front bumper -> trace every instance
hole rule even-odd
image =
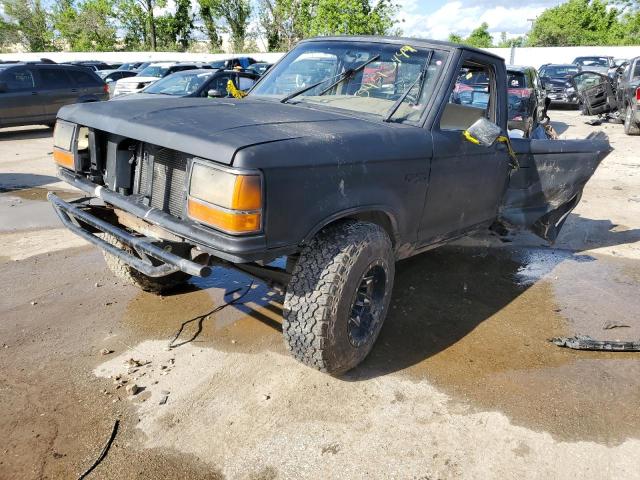
[[[546,94],[552,104],[555,104],[578,105],[579,101],[577,96],[574,92],[573,94],[568,94],[564,92],[553,92]]]
[[[293,253],[296,249],[291,247],[267,248],[266,238],[264,234],[236,236],[226,234],[201,225],[189,220],[183,220],[173,216],[161,210],[144,205],[132,197],[119,194],[94,183],[63,168],[58,168],[58,174],[59,178],[91,196],[99,198],[107,204],[132,215],[150,224],[158,227],[182,239],[186,242],[213,256],[232,263],[249,263],[257,261],[270,261],[280,256]]]
[[[174,254],[154,244],[152,240],[145,237],[134,236],[125,230],[95,216],[75,204],[66,202],[50,191],[47,197],[53,206],[56,213],[64,225],[76,234],[120,259],[145,275],[152,277],[162,277],[178,271],[182,271],[188,274],[207,278],[211,273],[211,268],[192,261]],[[100,232],[111,235],[137,252],[137,256],[110,243],[95,234]]]

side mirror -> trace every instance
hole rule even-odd
[[[223,95],[219,90],[215,89],[210,89],[212,90],[208,90],[207,95],[208,97],[213,98],[219,98],[223,97]]]
[[[469,142],[488,147],[492,146],[501,135],[503,130],[496,124],[485,118],[480,118],[464,131],[463,135]]]
[[[549,77],[541,77],[540,80],[541,84],[543,89],[548,89],[548,85]]]
[[[6,82],[4,82],[0,81],[0,93],[4,93],[5,92],[8,90]]]

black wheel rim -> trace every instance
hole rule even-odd
[[[381,262],[375,262],[368,267],[361,279],[359,285],[355,293],[350,312],[350,315],[347,327],[349,340],[352,345],[357,348],[368,342],[376,331],[381,318],[386,290],[387,277],[385,268]]]

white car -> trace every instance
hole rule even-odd
[[[138,92],[158,80],[176,72],[181,71],[202,68],[212,68],[210,65],[201,63],[156,62],[158,63],[152,63],[142,70],[138,75],[122,79],[117,81],[113,90],[113,97]]]

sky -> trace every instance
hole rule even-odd
[[[466,36],[483,22],[489,24],[489,30],[495,39],[499,39],[501,32],[506,32],[509,38],[522,35],[528,31],[531,25],[530,19],[534,19],[545,9],[563,3],[559,0],[534,0],[525,2],[514,0],[457,0],[453,1],[437,0],[398,0],[400,11],[398,17],[401,21],[398,25],[402,30],[405,36],[414,37],[423,37],[441,40],[446,40],[450,33],[454,33]]]

